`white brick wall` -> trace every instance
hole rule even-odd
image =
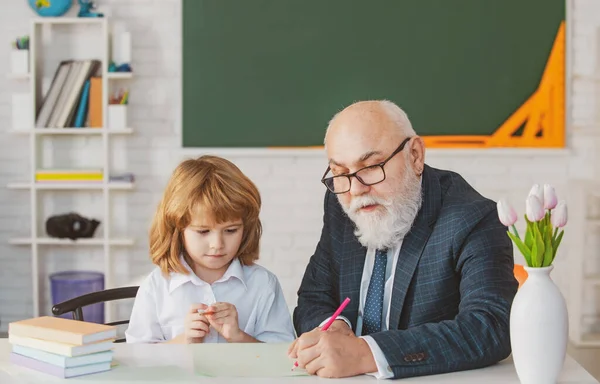
[[[132,248],[116,248],[113,257],[117,266],[115,284],[126,284],[147,273],[151,267],[147,255],[147,230],[155,205],[172,170],[184,157],[201,155],[199,150],[181,149],[181,0],[105,0],[100,2],[113,21],[121,22],[132,32],[135,79],[131,82],[130,117],[136,135],[117,139],[112,164],[119,169],[134,172],[137,180],[135,191],[116,194],[114,199],[117,206],[113,226],[125,235],[136,237],[137,245]],[[458,171],[483,194],[494,199],[509,197],[522,213],[524,198],[533,182],[554,184],[561,195],[567,197],[572,190],[574,180],[598,180],[600,173],[596,152],[599,146],[600,102],[600,2],[593,0],[573,0],[568,5],[568,50],[569,148],[565,150],[427,150],[427,161],[430,165]],[[317,242],[321,224],[323,188],[319,180],[326,162],[322,151],[284,151],[278,152],[235,150],[213,152],[232,160],[257,183],[264,201],[262,216],[265,234],[262,242],[261,263],[279,276],[289,307],[295,306],[297,289],[306,264]],[[30,257],[28,247],[8,246],[7,239],[16,233],[27,233],[29,226],[28,193],[0,188],[0,329],[5,331],[8,321],[31,316]],[[28,142],[26,138],[6,134],[10,124],[10,94],[28,91],[27,83],[7,79],[3,74],[8,72],[8,42],[17,35],[27,34],[32,13],[25,1],[0,6],[0,46],[4,47],[0,62],[0,186],[24,177],[29,165],[17,163],[28,161]],[[102,268],[101,258],[91,249],[44,248],[41,257],[42,271],[49,272],[72,268]],[[567,296],[568,282],[564,272],[576,266],[569,266],[569,238],[568,233],[558,259],[555,278]],[[600,309],[600,292],[596,291],[589,300]],[[591,247],[598,244],[597,232],[587,240]],[[574,211],[570,231],[579,229]],[[600,213],[600,199],[593,200],[596,213]],[[49,295],[45,294],[45,312],[49,311]],[[44,274],[42,287],[49,287]],[[600,262],[593,262],[593,268],[600,268]],[[517,251],[516,262],[523,261]],[[595,316],[590,323],[598,325]]]

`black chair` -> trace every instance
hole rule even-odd
[[[140,286],[130,286],[110,289],[94,292],[76,297],[66,301],[57,304],[53,306],[52,311],[53,315],[58,316],[72,311],[74,320],[84,321],[82,308],[89,305],[111,301],[124,299],[135,298],[135,297]],[[128,324],[130,320],[123,320],[114,322],[104,323],[107,325],[117,325]],[[114,340],[118,343],[125,342],[124,338]]]

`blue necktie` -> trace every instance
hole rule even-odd
[[[374,265],[365,302],[363,313],[363,324],[362,335],[366,335],[381,331],[383,302],[387,259],[387,250],[376,250]]]

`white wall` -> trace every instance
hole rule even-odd
[[[114,20],[122,22],[132,31],[134,79],[131,84],[130,114],[136,134],[119,140],[113,163],[136,174],[136,190],[118,195],[115,225],[131,236],[136,236],[137,246],[117,251],[118,276],[116,282],[124,285],[152,268],[148,260],[146,233],[156,203],[172,169],[185,157],[199,155],[204,151],[181,149],[181,0],[102,0],[101,4]],[[568,91],[569,107],[568,150],[427,150],[427,161],[430,165],[458,171],[483,194],[493,199],[508,197],[523,213],[525,197],[532,183],[552,183],[564,198],[573,191],[573,180],[597,180],[600,173],[596,152],[599,144],[600,106],[600,2],[593,0],[575,0],[568,6]],[[296,303],[296,291],[306,264],[317,242],[321,224],[323,188],[319,180],[326,163],[323,152],[285,151],[280,152],[223,150],[215,153],[228,157],[241,167],[259,186],[264,202],[262,215],[265,233],[262,243],[261,262],[279,276],[290,308]],[[28,247],[7,246],[7,239],[16,233],[27,233],[29,226],[28,192],[0,189],[0,329],[6,329],[7,322],[31,316],[30,261]],[[28,90],[28,86],[0,75],[0,186],[24,178],[28,168],[28,142],[26,137],[9,135],[11,93]],[[9,7],[3,3],[0,7],[0,44],[3,48],[0,63],[0,74],[8,73],[8,42],[17,35],[27,34],[32,12],[22,0]],[[63,248],[42,253],[46,272],[77,267],[102,267],[101,255],[92,249]],[[566,272],[577,265],[567,265],[571,258],[568,235],[557,259],[556,278],[568,296]],[[588,302],[600,307],[600,295],[597,290]],[[575,231],[578,226],[574,218],[569,230]],[[598,231],[588,244],[597,244]],[[590,317],[590,322],[598,322],[597,317]],[[600,199],[593,202],[600,208]],[[523,259],[516,253],[518,263]],[[594,312],[593,305],[587,309]]]

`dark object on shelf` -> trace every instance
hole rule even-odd
[[[134,182],[135,179],[133,174],[131,173],[123,173],[121,174],[110,175],[109,177],[109,181],[112,182]]]
[[[67,214],[55,215],[48,218],[46,222],[46,232],[50,237],[63,238],[68,238],[72,240],[75,240],[79,238],[89,238],[93,237],[95,231],[99,225],[100,221],[83,217],[76,213],[72,212]]]
[[[113,62],[112,61],[109,65],[108,72],[112,73],[117,72],[132,72],[132,68],[131,68],[130,64],[126,63],[121,64],[117,66],[117,64]]]
[[[103,13],[96,12],[92,12],[92,10],[96,9],[96,6],[95,1],[89,0],[78,0],[79,6],[80,4],[80,9],[78,13],[78,17],[90,17],[92,18],[97,17],[101,18],[105,16],[104,15]]]

